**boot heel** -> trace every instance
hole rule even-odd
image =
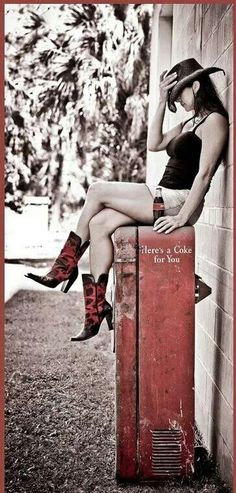
[[[72,272],[70,276],[67,280],[63,282],[61,289],[62,292],[67,293],[77,278],[78,276],[78,267],[76,267]]]
[[[106,317],[107,324],[109,329],[110,330],[108,331],[113,330],[112,317],[112,312],[110,312],[106,315],[105,319]]]

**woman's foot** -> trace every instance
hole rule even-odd
[[[78,267],[77,265],[79,260],[89,245],[89,241],[82,243],[81,237],[71,231],[67,240],[64,246],[59,255],[55,261],[50,271],[44,276],[39,276],[32,273],[28,273],[25,277],[27,277],[43,285],[52,288],[54,288],[63,281],[62,291],[67,292],[70,288],[76,279],[78,275]]]
[[[85,322],[84,327],[78,335],[71,338],[71,341],[81,341],[86,340],[95,336],[99,332],[100,326],[104,318],[106,318],[109,330],[113,330],[112,323],[112,309],[111,305],[107,302],[105,298],[106,290],[108,279],[108,274],[101,274],[97,282],[96,283],[92,274],[82,274],[83,288],[84,293],[85,313]]]

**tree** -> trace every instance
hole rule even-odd
[[[147,102],[149,67],[151,6],[146,4],[138,5],[99,5],[65,4],[61,5],[25,4],[6,7],[6,171],[6,204],[20,212],[24,194],[48,195],[55,210],[61,215],[69,208],[80,207],[90,182],[97,179],[133,181],[145,181],[145,169],[147,118]]]

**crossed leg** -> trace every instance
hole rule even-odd
[[[123,214],[133,220],[143,224],[152,224],[153,218],[152,207],[153,199],[150,192],[145,184],[135,183],[107,182],[97,182],[89,187],[85,203],[77,225],[76,232],[82,239],[83,241],[87,241],[90,237],[89,223],[94,216],[106,208],[112,209]],[[124,223],[120,223],[117,227]]]
[[[153,224],[153,216],[152,207],[153,199],[148,189],[145,184],[110,182],[98,182],[90,187],[87,196],[86,202],[82,212],[77,226],[76,233],[82,237],[83,241],[90,239],[90,263],[91,271],[96,281],[101,273],[108,273],[113,261],[113,244],[111,236],[117,228],[124,225],[141,224]]]
[[[101,273],[109,273],[113,260],[114,253],[113,242],[111,238],[112,233],[120,226],[137,224],[137,221],[124,214],[109,208],[105,208],[93,217],[89,223],[90,237],[90,270],[96,281]]]

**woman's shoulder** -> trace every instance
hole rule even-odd
[[[202,126],[202,130],[209,131],[211,130],[215,132],[215,131],[226,132],[228,131],[229,124],[227,116],[217,111],[214,111],[209,114],[205,120],[203,125]]]
[[[214,123],[223,124],[223,125],[227,124],[227,126],[229,125],[228,121],[228,117],[222,113],[218,111],[213,111],[209,113],[206,118],[205,123],[210,122],[210,124]]]
[[[217,163],[219,159],[220,160],[226,148],[226,145],[228,141],[228,137],[229,133],[228,129],[229,127],[227,118],[219,112],[215,111],[210,113],[202,125],[196,130],[199,130],[199,136],[202,142],[202,151],[206,152],[209,157],[211,152],[214,159],[217,155]]]
[[[199,133],[200,131],[203,138],[204,134],[208,136],[223,134],[227,135],[228,131],[229,124],[228,119],[226,115],[224,115],[218,111],[212,111],[205,119],[203,123],[199,128]]]

